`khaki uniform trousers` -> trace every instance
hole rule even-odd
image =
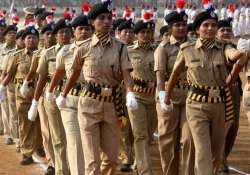
[[[156,112],[155,105],[154,97],[152,97],[151,100],[141,98],[137,98],[138,108],[134,110],[128,109],[129,118],[131,123],[133,133],[134,137],[135,160],[136,161],[137,171],[139,175],[152,175],[153,173],[152,168],[152,164],[150,155],[150,151],[149,147],[150,143],[150,137],[152,133],[152,122],[156,116]]]
[[[54,152],[52,142],[51,134],[49,129],[49,125],[47,113],[46,113],[44,105],[44,97],[40,97],[38,107],[39,117],[40,121],[41,131],[43,143],[44,150],[45,152],[48,165],[54,167],[55,161]]]
[[[28,120],[28,111],[31,105],[34,89],[35,88],[30,88],[30,90],[28,96],[25,98],[22,96],[21,95],[18,88],[16,88],[16,107],[18,116],[19,132],[19,136],[21,152],[23,155],[28,156],[26,157],[32,156],[33,152],[37,149],[37,144],[36,146],[37,140],[36,142],[37,138],[38,124],[39,120],[37,120],[34,122]]]
[[[187,99],[186,109],[187,111],[187,119],[189,124],[193,139],[195,148],[195,175],[217,175],[218,169],[222,160],[224,148],[225,138],[225,103],[205,103],[197,102]]]
[[[66,104],[64,108],[60,109],[62,120],[65,131],[67,142],[67,152],[70,171],[72,175],[84,175],[84,158],[81,139],[79,124],[78,119],[78,112],[77,108],[78,102],[79,97],[70,95],[67,96]]]
[[[120,158],[123,164],[131,164],[131,166],[134,162],[134,152],[133,145],[134,139],[131,126],[130,120],[128,120],[125,126],[122,126],[121,131],[120,149]],[[128,117],[128,111],[126,105],[126,89],[125,85],[122,85],[123,97],[123,103],[125,115]]]
[[[232,99],[234,107],[234,121],[230,128],[228,130],[226,134],[226,140],[225,145],[224,158],[226,159],[229,155],[234,145],[234,143],[236,139],[238,131],[239,125],[240,106],[240,90],[238,86],[232,86]]]
[[[44,103],[45,110],[48,116],[49,128],[51,136],[54,153],[55,159],[55,175],[68,175],[69,173],[68,165],[67,161],[66,152],[66,145],[67,147],[65,132],[62,122],[62,118],[61,117],[60,112],[56,104],[55,99],[51,100],[53,101],[47,101],[45,98]]]
[[[174,93],[173,99],[177,100],[173,106],[173,111],[169,112],[163,111],[160,106],[159,102],[157,102],[156,106],[158,118],[159,148],[160,153],[163,175],[194,175],[194,168],[195,154],[193,141],[191,133],[186,117],[186,96],[187,92],[185,90],[174,88]]]
[[[15,84],[13,83],[9,83],[7,89],[8,106],[9,112],[9,120],[10,126],[11,136],[17,141],[19,137],[18,128],[18,118],[16,106],[16,102],[15,89]]]
[[[122,127],[121,132],[121,144],[120,153],[123,165],[124,164],[130,164],[132,165],[134,161],[134,151],[133,147],[134,139],[133,135],[130,121],[128,120],[125,126]]]
[[[7,88],[4,93],[5,93],[6,97],[2,102],[1,100],[1,112],[3,124],[4,130],[4,134],[6,138],[12,137],[11,136],[11,130],[10,125],[9,110],[8,103],[7,92]]]
[[[115,174],[116,169],[118,161],[119,150],[120,130],[114,105],[113,103],[103,102],[99,102],[98,100],[87,97],[80,97],[78,105],[78,117],[81,134],[85,165],[85,175],[111,175]],[[101,159],[101,150],[102,152],[102,162]]]

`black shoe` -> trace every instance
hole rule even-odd
[[[39,157],[45,157],[45,153],[43,148],[39,148],[39,150],[38,148],[36,152]]]
[[[45,174],[46,175],[55,175],[55,168],[51,166],[49,166],[46,171]]]
[[[13,145],[14,143],[13,139],[11,138],[7,138],[5,142],[6,145]]]
[[[34,161],[32,157],[33,156],[29,156],[29,157],[23,155],[23,160],[19,163],[22,165],[29,165],[33,163],[34,163]]]
[[[133,171],[131,167],[131,164],[122,164],[120,168],[120,171],[123,172],[129,172]]]
[[[222,163],[220,168],[220,172],[227,173],[229,173],[229,168],[227,164],[227,161],[223,161],[223,163]]]

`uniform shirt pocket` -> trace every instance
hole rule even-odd
[[[189,70],[189,75],[193,77],[191,78],[193,78],[198,81],[202,79],[202,75],[204,72],[203,67],[202,69],[202,64],[200,60],[201,59],[194,59],[196,60],[191,60],[191,61],[187,63],[187,66]]]
[[[228,72],[227,68],[225,64],[224,60],[221,59],[219,60],[214,61],[213,65],[214,65],[216,70],[215,71],[215,75],[217,80],[221,80],[224,81],[226,79]]]

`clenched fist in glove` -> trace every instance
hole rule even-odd
[[[58,107],[58,108],[62,108],[65,107],[66,103],[67,97],[63,97],[60,93],[59,97],[56,98],[56,103]]]
[[[26,97],[29,91],[29,86],[28,88],[29,81],[25,80],[24,81],[20,89],[20,94],[24,97]]]
[[[5,86],[1,84],[0,87],[0,102],[4,101],[6,98],[6,86]]]
[[[161,109],[168,112],[173,110],[173,104],[171,103],[168,105],[165,103],[166,91],[159,91],[159,95],[158,93],[160,105]]]
[[[34,99],[33,98],[31,106],[28,112],[28,119],[31,121],[35,121],[37,116],[38,101],[37,101]]]
[[[54,92],[51,92],[47,91],[46,94],[45,99],[46,97],[46,100],[50,102],[51,101],[52,101],[55,95]]]
[[[126,106],[129,108],[133,109],[137,109],[138,106],[134,93],[130,91],[128,93],[127,91],[126,100]]]

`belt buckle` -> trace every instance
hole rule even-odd
[[[215,98],[219,98],[220,96],[220,90],[218,89],[210,89],[209,92],[209,96]]]
[[[101,88],[101,96],[111,96],[112,94],[112,89],[110,88],[104,87],[106,88]]]

